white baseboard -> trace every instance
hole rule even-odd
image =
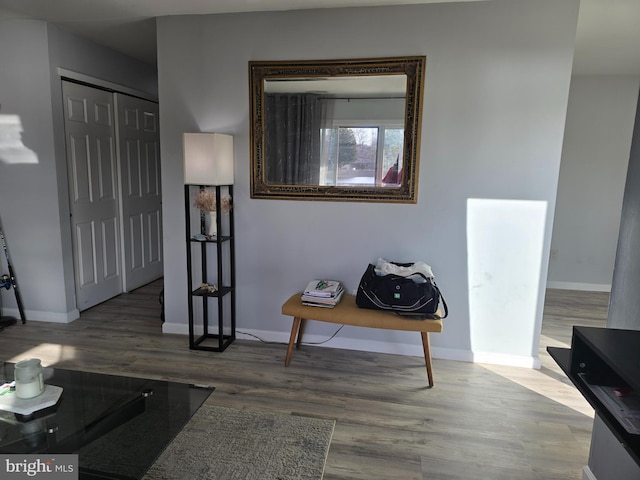
[[[611,284],[598,284],[584,283],[574,282],[552,281],[547,281],[546,287],[551,289],[572,290],[586,291],[609,292],[611,291]]]
[[[541,363],[539,357],[511,355],[488,352],[473,352],[473,363],[483,363],[497,365],[511,366],[535,369],[541,369]]]
[[[305,334],[303,344],[323,347],[411,356],[423,357],[424,353],[421,343],[417,344],[357,339],[346,337],[336,337],[328,341],[325,335]],[[475,353],[467,350],[445,348],[431,346],[431,358],[476,363],[486,363],[540,369],[540,360],[536,357],[523,357],[511,355]],[[257,340],[280,343],[284,345],[288,344],[290,332],[282,332],[247,329],[241,328],[236,334],[237,339]],[[165,323],[162,329],[164,333],[189,335],[187,325]]]
[[[188,325],[181,323],[174,323],[164,322],[162,325],[162,333],[173,334],[188,335]]]
[[[25,310],[26,321],[58,323],[70,323],[76,320],[80,317],[80,313],[76,308],[66,313],[59,313],[39,311],[29,310]],[[3,308],[3,316],[11,316],[16,318],[20,323],[20,314],[18,308]]]
[[[582,480],[597,480],[596,476],[593,473],[590,469],[588,465],[583,466],[583,471]]]
[[[447,360],[460,361],[464,362],[473,363],[474,361],[472,352],[468,350],[452,349],[448,348],[444,348],[431,346],[432,358]],[[419,356],[423,356],[422,352]]]

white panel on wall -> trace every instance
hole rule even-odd
[[[539,362],[531,351],[538,327],[537,312],[544,238],[543,234],[547,211],[547,203],[543,201],[469,199],[467,203],[467,245],[470,323],[471,331],[471,348],[478,360],[499,363],[501,357],[508,363],[517,363],[516,357],[529,366],[539,366]],[[530,351],[528,358],[522,353]]]

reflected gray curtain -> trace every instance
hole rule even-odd
[[[320,159],[320,129],[322,125],[322,103],[316,94],[302,93],[304,94],[266,94],[265,119],[269,119],[265,124],[265,171],[267,183],[292,185],[294,184],[319,185]]]

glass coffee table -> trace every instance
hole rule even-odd
[[[44,369],[45,384],[62,387],[62,394],[56,404],[27,416],[17,413],[0,410],[0,454],[36,454],[40,453],[77,454],[81,479],[140,479],[157,458],[215,389],[211,387],[148,379],[82,372],[48,367]],[[3,362],[0,366],[0,384],[13,381],[14,364]]]

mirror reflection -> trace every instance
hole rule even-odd
[[[304,62],[277,64],[273,62],[250,62],[252,96],[252,198],[298,198],[416,202],[418,140],[424,56],[396,59]]]
[[[398,186],[398,174],[402,169],[402,152],[404,133],[404,113],[406,89],[406,75],[332,78],[320,79],[265,80],[265,110],[266,114],[265,135],[266,182],[270,184],[338,185]]]

